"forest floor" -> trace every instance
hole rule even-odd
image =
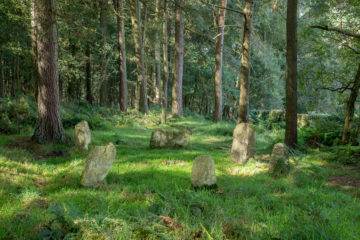
[[[153,115],[140,118],[128,115],[126,121],[118,121],[116,116],[102,129],[93,130],[91,147],[113,142],[117,149],[116,160],[107,178],[107,184],[97,189],[81,188],[80,179],[87,153],[76,153],[72,144],[42,146],[29,142],[30,131],[15,135],[0,135],[0,239],[183,239],[360,239],[360,166],[325,161],[323,156],[327,154],[317,149],[309,149],[294,152],[291,158],[291,173],[286,177],[274,179],[268,175],[268,160],[273,145],[282,140],[283,130],[266,130],[256,126],[256,157],[242,167],[230,161],[230,152],[234,123],[213,123],[198,117],[170,119],[166,126],[159,126]],[[218,190],[193,190],[190,185],[190,176],[193,159],[201,154],[214,156],[218,185]],[[151,130],[161,127],[176,129],[188,129],[191,133],[191,145],[184,149],[149,149]],[[67,135],[74,137],[73,129],[67,129]]]

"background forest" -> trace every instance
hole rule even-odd
[[[358,101],[360,85],[360,0],[73,0],[0,0],[0,239],[360,239],[360,123]],[[89,188],[82,182],[94,150],[103,145],[114,147],[114,159],[100,184]],[[216,184],[198,187],[193,184],[193,172],[199,156],[208,156]],[[79,150],[77,128],[82,122],[90,137],[85,149]],[[155,136],[159,131],[169,141],[154,148]]]
[[[117,13],[112,2],[90,1],[78,1],[70,2],[58,0],[56,16],[58,30],[60,95],[62,101],[86,101],[87,84],[90,84],[92,104],[119,105],[119,81],[120,77],[118,43]],[[298,54],[299,112],[317,112],[343,115],[348,92],[322,90],[326,88],[339,88],[346,85],[354,79],[358,66],[358,41],[336,33],[323,31],[310,27],[316,25],[330,25],[353,29],[359,26],[359,7],[357,1],[311,1],[304,0],[299,2],[298,33]],[[273,11],[274,1],[255,3],[253,24],[250,105],[250,109],[283,109],[284,103],[286,52],[286,1],[279,0]],[[184,14],[184,56],[183,99],[185,109],[205,115],[212,115],[214,102],[212,82],[214,74],[218,9],[198,1],[185,1],[183,6]],[[36,92],[31,42],[30,1],[3,1],[0,6],[1,15],[1,83],[1,93],[14,97],[22,95],[33,96]],[[236,109],[239,93],[239,76],[242,34],[242,15],[228,10],[226,16],[224,43],[223,89],[224,113],[226,118],[236,119]],[[163,4],[158,1],[142,1],[140,6],[144,37],[144,61],[146,73],[148,102],[153,105],[157,104],[156,96],[157,64],[163,65],[163,58],[156,59],[156,47],[162,52],[162,46],[158,46],[162,40]],[[134,41],[128,1],[124,1],[123,17],[127,68],[128,101],[131,109],[135,106],[136,61]],[[169,39],[168,50],[170,73],[174,67],[174,39],[175,35],[174,16],[174,2],[169,1],[169,18],[168,29]],[[228,8],[243,9],[243,1],[229,1]],[[101,102],[100,91],[102,82],[106,82],[106,101]],[[168,94],[171,101],[173,74],[170,74]],[[163,77],[163,67],[160,67],[160,77]]]

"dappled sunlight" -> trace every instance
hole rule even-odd
[[[256,156],[244,165],[234,164],[230,158],[231,137],[225,130],[224,135],[218,135],[218,125],[207,122],[185,120],[191,124],[193,133],[188,147],[177,149],[151,149],[149,145],[151,130],[121,127],[105,131],[92,131],[93,143],[89,146],[90,150],[96,145],[103,145],[113,141],[116,145],[117,155],[104,184],[96,188],[83,188],[80,184],[81,175],[88,153],[71,152],[71,156],[39,160],[18,161],[29,156],[26,151],[15,152],[12,148],[0,148],[0,198],[2,202],[0,209],[3,213],[7,226],[20,222],[29,235],[35,228],[37,232],[52,223],[47,219],[52,219],[64,229],[72,229],[83,236],[105,236],[97,231],[112,232],[112,236],[139,236],[148,237],[171,232],[183,240],[195,236],[215,235],[220,233],[232,238],[247,236],[264,238],[279,237],[284,233],[288,236],[316,234],[316,229],[326,229],[329,224],[335,229],[342,229],[331,217],[335,215],[347,223],[356,217],[353,213],[346,212],[345,208],[355,210],[359,208],[359,203],[349,196],[345,196],[341,190],[326,183],[331,174],[337,174],[346,170],[327,163],[316,151],[309,154],[296,154],[291,159],[291,170],[288,176],[275,179],[268,174],[270,152],[277,135],[268,131],[257,135]],[[214,190],[194,190],[191,186],[191,169],[195,158],[201,155],[210,155],[214,158],[218,189]],[[65,216],[67,223],[60,223],[53,213],[56,208]],[[347,189],[342,190],[354,196],[359,192]],[[304,234],[298,226],[299,222],[307,228]],[[173,122],[180,127],[184,124],[181,119]],[[266,136],[272,136],[269,143]],[[64,145],[57,148],[66,149]],[[18,220],[20,215],[24,221]],[[24,224],[31,220],[32,224]],[[206,128],[216,130],[206,131]]]

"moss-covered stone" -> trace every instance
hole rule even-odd
[[[152,131],[152,134],[150,142],[150,147],[153,148],[162,148],[173,147],[178,148],[187,147],[190,141],[190,133],[187,131],[183,131],[165,130],[160,129]]]
[[[85,187],[94,187],[103,184],[104,180],[108,173],[115,159],[116,155],[116,147],[111,143],[106,146],[97,146],[93,148],[88,157],[83,172],[81,181],[81,185]]]
[[[271,110],[269,113],[269,118],[276,122],[285,121],[285,111],[281,110]]]
[[[87,122],[88,121],[82,121],[76,125],[75,128],[75,139],[76,149],[80,151],[86,151],[88,150],[88,146],[91,142],[91,134],[89,126]]]
[[[216,181],[215,166],[214,159],[210,156],[198,156],[194,161],[191,174],[191,183],[194,188],[210,188],[216,187]]]
[[[241,123],[236,126],[236,127],[234,131],[233,138],[233,140],[231,152],[231,157],[234,162],[241,164],[245,164],[248,160],[254,156],[255,138],[255,133],[250,124],[248,123]]]
[[[290,166],[288,159],[288,151],[287,146],[283,143],[278,143],[276,144],[275,144],[273,149],[270,161],[269,172],[271,176],[276,177],[278,177],[289,174]]]

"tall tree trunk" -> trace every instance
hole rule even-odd
[[[15,73],[15,59],[16,58],[12,57],[11,70],[11,96],[14,97],[15,97],[15,86],[16,82]]]
[[[286,69],[286,122],[285,139],[285,143],[288,147],[293,148],[297,143],[297,10],[298,0],[288,0],[287,11],[287,45],[286,62],[287,60]]]
[[[164,71],[163,86],[162,107],[162,117],[161,121],[162,123],[166,123],[167,111],[167,102],[168,82],[169,76],[168,55],[168,5],[167,0],[164,0],[164,8],[163,37],[163,57]]]
[[[107,66],[106,61],[107,63],[106,45],[107,41],[106,37],[107,31],[107,0],[100,0],[100,21],[101,37],[102,41],[101,42],[101,60],[102,64],[101,69],[101,75],[100,96],[100,103],[105,105],[109,105],[108,98],[108,83],[107,70]]]
[[[87,100],[89,104],[93,104],[93,100],[91,82],[91,52],[89,42],[86,47],[85,53],[86,55],[86,100]]]
[[[4,86],[3,77],[3,69],[2,71],[3,67],[2,54],[0,51],[0,98],[4,98],[5,96]]]
[[[156,8],[155,23],[157,27],[156,29],[155,40],[155,61],[156,75],[155,94],[155,100],[156,104],[161,105],[161,78],[160,59],[160,41],[159,36],[160,30],[158,27],[159,23],[160,24],[159,20],[160,14],[159,10],[160,6],[160,0],[156,0]]]
[[[240,79],[240,89],[239,112],[239,118],[238,123],[248,123],[249,119],[249,102],[250,80],[250,63],[251,65],[250,59],[251,37],[251,29],[252,25],[251,24],[252,16],[253,0],[246,0],[245,7],[243,11],[244,13],[243,17],[244,27],[243,37],[242,50],[241,64]]]
[[[184,23],[182,7],[183,0],[176,0],[175,5],[175,44],[175,64],[173,84],[172,91],[172,115],[183,115],[182,96],[183,74],[183,68],[184,46]]]
[[[32,80],[34,85],[35,91],[34,90],[35,96],[36,101],[38,97],[38,86],[39,78],[37,62],[38,62],[37,56],[38,52],[37,48],[38,34],[37,35],[36,11],[35,6],[36,8],[36,0],[31,0],[31,28],[32,48],[32,53],[33,63]]]
[[[355,110],[355,103],[358,96],[358,94],[360,87],[360,63],[358,69],[355,79],[354,83],[351,89],[351,91],[346,107],[346,115],[343,133],[342,137],[342,141],[344,144],[348,144],[350,139],[350,133],[352,126],[353,119]]]
[[[138,0],[130,0],[130,4],[131,18],[133,29],[133,34],[135,45],[135,49],[137,61],[137,86],[136,95],[141,95],[136,99],[140,102],[138,108],[142,113],[147,114],[148,110],[147,100],[146,87],[146,80],[144,64],[144,55],[142,43],[142,38],[141,33],[140,22],[141,18],[139,13],[140,3]]]
[[[142,59],[143,57],[144,70],[142,78],[144,81],[141,85],[140,92],[143,95],[140,95],[140,101],[144,101],[143,102],[144,107],[146,104],[146,112],[147,114],[148,104],[148,87],[147,89],[148,81],[147,75],[148,73],[148,64],[145,60],[145,50],[146,40],[147,20],[147,9],[146,5],[143,4],[144,14],[144,18],[142,19],[140,12],[140,0],[139,3],[139,14],[140,24],[142,27],[142,34],[141,51]]]
[[[223,106],[222,85],[222,75],[223,59],[223,55],[224,33],[224,29],[226,10],[222,8],[219,8],[218,34],[216,42],[216,55],[215,78],[215,101],[214,118],[214,122],[218,122],[222,120],[222,116],[223,114],[222,110]],[[227,4],[227,0],[221,0],[221,6],[225,8],[226,8]]]
[[[114,4],[116,9],[117,15],[118,40],[119,61],[120,69],[119,93],[119,102],[120,110],[124,112],[128,111],[127,110],[128,103],[127,102],[127,80],[126,59],[125,37],[124,35],[125,33],[124,24],[123,17],[124,19],[123,12],[123,0],[114,0]]]
[[[38,52],[37,56],[38,64],[37,62],[39,77],[38,113],[38,124],[35,130],[33,137],[39,143],[64,141],[65,135],[60,115],[59,87],[57,57],[58,59],[58,49],[56,25],[56,0],[36,0],[36,5],[35,10],[37,18],[37,29],[39,38],[37,42]]]

